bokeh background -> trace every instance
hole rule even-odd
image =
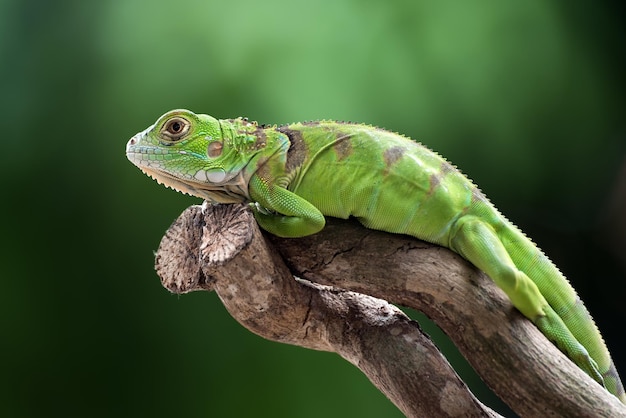
[[[0,163],[2,238],[0,257],[0,415],[7,417],[63,416],[68,417],[252,417],[392,417],[401,415],[355,368],[334,355],[268,342],[246,331],[227,314],[215,294],[171,295],[161,287],[153,268],[153,254],[164,231],[180,212],[198,200],[169,191],[140,173],[124,156],[125,141],[169,109],[183,107],[222,118],[245,116],[269,124],[324,118],[365,122],[403,132],[439,151],[475,180],[500,209],[532,237],[570,278],[598,321],[622,374],[626,377],[626,345],[623,339],[626,307],[626,156],[624,12],[612,2],[490,1],[376,1],[338,0],[296,1],[0,0]],[[505,412],[452,353],[451,358],[483,401]]]

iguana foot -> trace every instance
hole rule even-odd
[[[562,320],[549,305],[543,309],[547,313],[533,321],[536,325],[549,340],[550,340],[578,366],[597,382],[606,388],[602,375],[596,362],[591,357],[583,345],[578,342],[574,336],[566,326]]]

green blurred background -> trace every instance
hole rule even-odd
[[[622,373],[626,377],[626,345],[622,337],[626,314],[626,155],[624,13],[613,3],[478,1],[226,1],[65,0],[57,1],[0,0],[0,119],[3,132],[0,159],[4,229],[1,256],[0,415],[8,417],[61,416],[73,417],[148,416],[392,417],[401,415],[356,369],[333,354],[314,352],[266,341],[244,330],[228,315],[214,293],[173,296],[161,287],[153,268],[153,254],[165,229],[184,208],[199,201],[167,190],[139,172],[124,156],[125,141],[170,108],[184,107],[222,118],[245,116],[265,124],[324,118],[366,122],[406,133],[442,153],[476,181],[497,206],[532,237],[570,278],[597,320]],[[471,377],[467,377],[483,400],[503,410]]]

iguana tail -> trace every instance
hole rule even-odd
[[[578,342],[584,346],[590,357],[594,360],[608,390],[626,404],[626,396],[623,385],[607,348],[600,333],[591,316],[571,285],[558,269],[541,251],[536,245],[515,227],[511,226],[510,228],[504,228],[499,234],[503,244],[517,268],[528,276],[536,285],[554,311],[562,320]]]

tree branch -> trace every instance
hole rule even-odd
[[[355,365],[408,416],[498,416],[475,399],[417,324],[384,300],[421,310],[443,329],[490,387],[521,416],[626,416],[625,407],[589,378],[557,350],[533,325],[514,310],[504,295],[488,278],[452,252],[411,238],[366,229],[351,222],[328,219],[327,228],[315,235],[299,239],[283,239],[268,236],[278,251],[272,247],[260,232],[249,211],[241,205],[205,206],[189,207],[174,223],[163,238],[156,257],[156,268],[164,286],[176,294],[197,290],[215,290],[233,317],[251,331],[268,339],[314,349],[335,352]],[[294,275],[333,287],[292,279]]]

